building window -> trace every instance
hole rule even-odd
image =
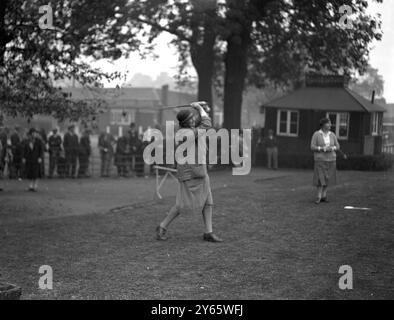
[[[349,113],[340,113],[328,112],[327,114],[327,118],[329,118],[332,125],[330,130],[334,132],[338,139],[348,139],[349,127],[349,117],[350,119]]]
[[[135,110],[126,110],[118,109],[114,109],[109,113],[111,113],[111,117],[110,121],[111,125],[120,125],[127,126],[131,124],[131,123],[135,121]]]
[[[277,135],[286,136],[292,136],[296,137],[298,136],[299,124],[299,112],[297,111],[283,110],[278,110],[277,119]]]
[[[379,135],[379,119],[380,121],[379,113],[375,112],[376,113],[372,113],[372,135]]]

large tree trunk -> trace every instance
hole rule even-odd
[[[213,91],[214,63],[215,56],[214,49],[215,39],[211,42],[205,42],[201,45],[193,49],[192,50],[192,60],[198,76],[198,100],[207,102],[211,108],[211,117],[213,117]]]
[[[215,45],[217,37],[217,33],[215,29],[214,23],[216,15],[216,2],[214,3],[210,3],[211,9],[206,11],[202,16],[204,20],[203,25],[203,30],[201,33],[200,25],[195,25],[193,32],[193,36],[194,38],[191,44],[191,54],[192,62],[196,70],[198,77],[198,100],[207,102],[211,108],[211,116],[213,120],[213,79],[215,75],[214,67],[215,63]],[[196,3],[201,5],[201,0]]]
[[[245,82],[247,74],[247,58],[249,42],[249,35],[244,32],[240,35],[232,35],[227,41],[227,51],[225,59],[225,73],[224,96],[224,127],[228,129],[241,128],[242,105]]]
[[[228,0],[226,2],[228,6],[227,17],[228,28],[230,33],[227,39],[227,50],[225,58],[225,71],[224,94],[224,128],[231,129],[241,128],[242,107],[243,95],[247,73],[248,61],[248,53],[251,40],[252,21],[250,17],[249,7],[250,3],[248,1]]]
[[[211,117],[213,117],[213,93],[212,86],[213,78],[214,74],[212,68],[196,68],[198,76],[198,100],[201,101],[206,101],[209,105],[211,108]]]

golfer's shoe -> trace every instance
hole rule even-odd
[[[210,233],[204,233],[203,238],[204,241],[213,242],[222,242],[224,241],[213,233],[212,232]]]
[[[327,198],[328,197],[323,197],[325,198],[321,198],[321,202],[329,203],[327,202],[329,202]]]
[[[156,239],[162,241],[164,241],[168,239],[168,237],[166,235],[167,230],[166,229],[161,227],[162,226],[158,226],[156,229]]]
[[[315,202],[313,203],[318,204],[319,204],[323,201],[322,200],[321,198],[317,198]]]

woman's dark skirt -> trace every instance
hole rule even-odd
[[[176,207],[180,213],[201,213],[206,206],[213,206],[213,201],[211,189],[209,176],[208,175],[204,178],[196,178],[186,181],[180,181],[178,186],[178,190],[176,198]]]
[[[41,178],[41,165],[38,163],[32,163],[26,162],[26,168],[25,166],[26,172],[26,176],[28,180],[36,180],[40,178]]]
[[[336,184],[336,161],[315,161],[314,164],[314,169],[313,184],[318,187],[324,186],[323,187]]]

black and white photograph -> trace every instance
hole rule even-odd
[[[393,300],[394,296],[394,1],[384,0],[0,0],[0,300],[139,300],[146,318],[230,317],[251,318],[247,303],[266,300]]]

